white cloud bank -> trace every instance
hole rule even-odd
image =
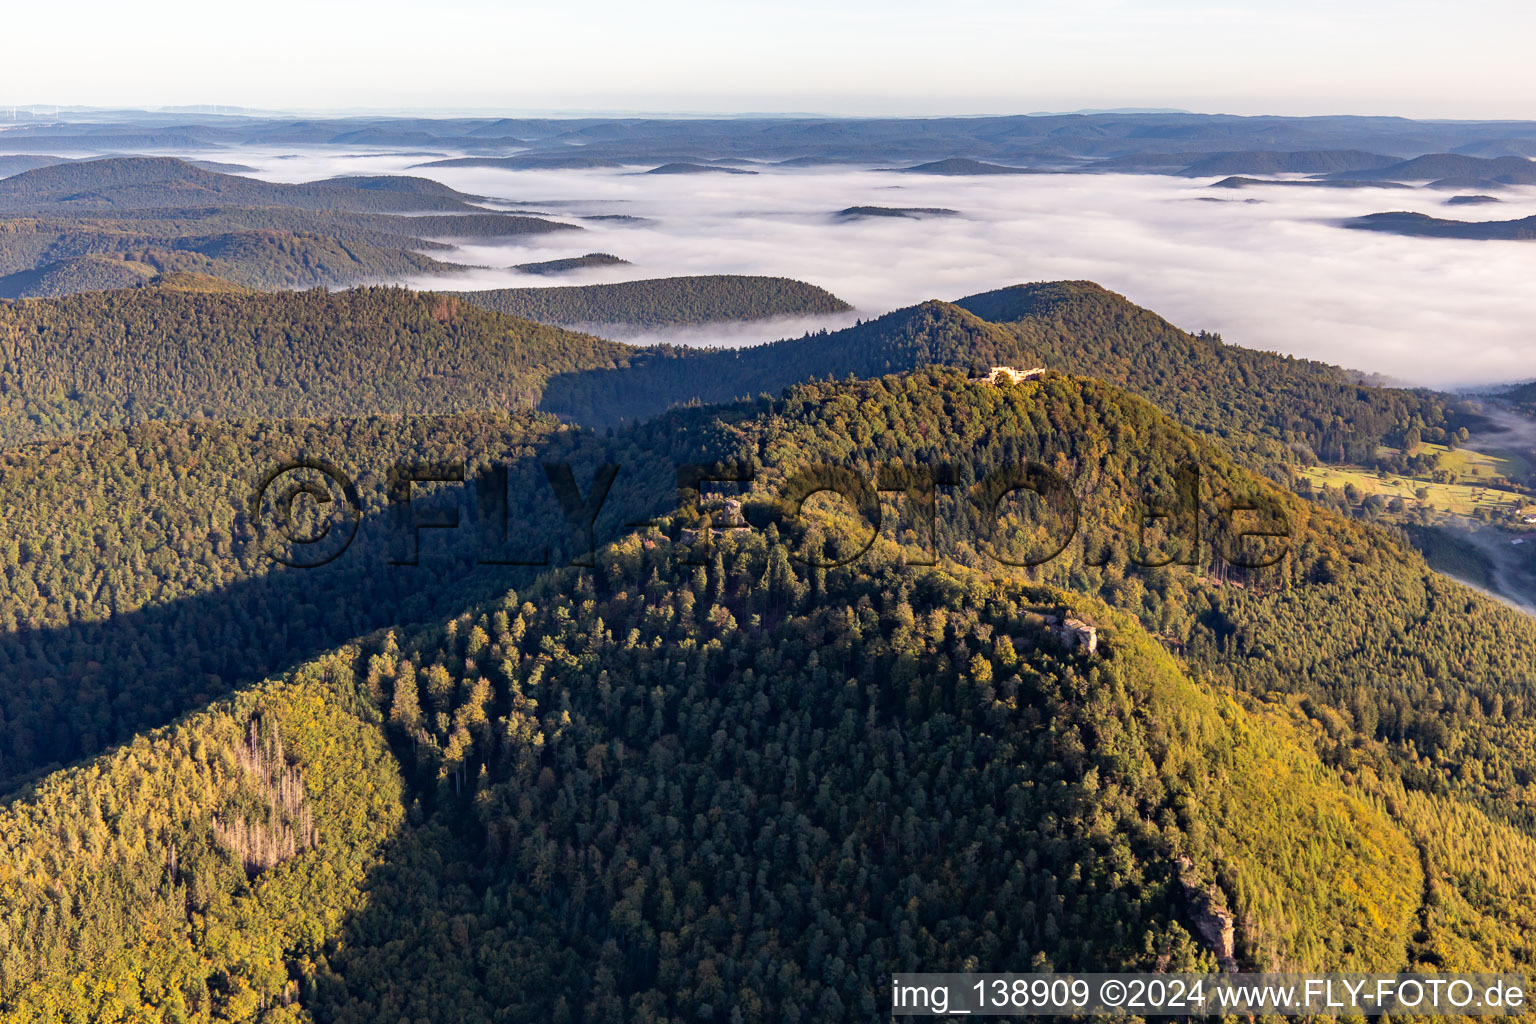
[[[293,181],[334,173],[401,172],[430,176],[463,191],[536,207],[586,227],[586,232],[538,236],[503,245],[469,245],[445,258],[496,267],[603,250],[633,263],[551,279],[492,269],[458,280],[452,287],[541,286],[701,273],[779,274],[819,284],[854,304],[865,318],[928,298],[955,299],[973,292],[1034,280],[1090,278],[1188,328],[1219,331],[1229,343],[1316,358],[1421,384],[1447,387],[1536,377],[1536,243],[1406,238],[1339,228],[1341,218],[1405,208],[1445,217],[1503,219],[1536,214],[1536,189],[1508,189],[1497,207],[1445,207],[1449,193],[1421,190],[1285,188],[1211,189],[1208,181],[1149,175],[1041,175],[953,178],[842,169],[764,169],[758,174],[650,176],[620,171],[509,171],[479,168],[405,169],[420,159],[388,155],[340,160],[313,154],[269,161],[242,151],[239,159],[263,166],[262,177]],[[799,332],[810,323],[688,331],[668,338],[694,344],[742,344]],[[960,218],[836,220],[830,214],[851,205],[952,208]],[[618,213],[649,218],[641,225],[578,220],[583,215]]]

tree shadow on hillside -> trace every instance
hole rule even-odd
[[[54,628],[21,628],[0,636],[0,793],[18,794],[29,780],[91,756],[357,637],[387,627],[442,622],[486,599],[525,587],[541,573],[582,555],[589,539],[569,524],[545,468],[546,460],[571,463],[579,497],[589,496],[596,464],[616,458],[595,435],[568,433],[537,454],[506,466],[509,496],[501,532],[479,519],[480,480],[472,468],[465,483],[447,485],[426,500],[412,499],[416,523],[457,507],[460,513],[457,529],[415,529],[377,506],[366,509],[353,543],[332,561],[314,568],[293,568],[262,561],[263,573],[212,591],[151,605],[104,619]],[[662,502],[676,491],[671,471],[658,465],[621,473],[591,536],[600,545],[633,523],[663,511]],[[400,546],[405,535],[418,537],[417,564],[394,564],[410,552]]]
[[[677,405],[723,403],[755,394],[758,389],[744,383],[738,366],[722,367],[717,353],[670,354],[648,357],[629,366],[616,369],[603,368],[558,374],[547,380],[538,410],[597,429],[618,428],[642,422]],[[776,392],[794,381],[786,378],[775,387],[762,388]]]

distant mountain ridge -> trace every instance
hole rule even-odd
[[[716,174],[749,175],[757,174],[757,171],[741,168],[683,162],[672,162],[655,167],[644,173],[655,175],[665,175]]]
[[[840,330],[725,351],[666,347],[636,350],[624,366],[554,376],[545,391],[540,408],[593,426],[645,420],[672,405],[722,402],[767,393],[810,379],[865,378],[935,366],[962,367],[979,371],[996,364],[1077,373],[1091,367],[1094,375],[1147,397],[1193,428],[1222,436],[1241,456],[1261,465],[1294,458],[1298,447],[1329,461],[1373,457],[1377,445],[1398,437],[1417,421],[1435,437],[1455,419],[1455,403],[1445,397],[1409,390],[1359,387],[1354,377],[1336,366],[1230,346],[1214,335],[1181,331],[1159,316],[1089,281],[1022,284],[949,302],[931,300]]]
[[[26,171],[68,162],[68,158],[51,156],[17,154],[13,155],[0,155],[0,177],[11,176]]]
[[[53,164],[0,180],[0,212],[25,212],[61,203],[77,210],[159,209],[221,205],[281,205],[316,210],[349,210],[363,212],[437,212],[481,210],[469,197],[427,179],[343,178],[297,185],[278,184],[201,169],[185,161],[168,157],[131,157]]]
[[[1466,221],[1438,218],[1415,212],[1385,212],[1363,216],[1347,221],[1344,226],[1352,229],[1384,232],[1407,236],[1494,240],[1536,240],[1536,216],[1503,221]]]
[[[1536,184],[1536,161],[1519,156],[1483,157],[1443,153],[1425,155],[1374,169],[1340,171],[1330,176],[1336,179],[1376,180],[1407,182],[1423,181],[1427,182],[1488,180],[1506,184]]]
[[[151,286],[66,297],[0,303],[0,360],[17,364],[0,404],[0,434],[13,446],[26,440],[166,419],[441,414],[477,409],[528,410],[539,402],[548,374],[619,364],[634,351],[629,346],[483,310],[456,297],[391,288],[240,294],[187,291],[173,272],[168,287]],[[147,266],[128,270],[147,280],[156,270]]]
[[[834,216],[847,220],[873,218],[908,218],[919,219],[925,217],[950,217],[959,215],[959,211],[946,208],[914,207],[854,206],[839,210]]]
[[[222,277],[238,286],[250,288],[332,287],[458,273],[463,267],[422,254],[451,248],[437,238],[499,238],[582,230],[580,226],[517,213],[494,212],[471,202],[474,198],[427,178],[383,175],[345,176],[298,185],[277,184],[211,171],[177,159],[133,157],[57,163],[0,180],[0,236],[0,296],[17,297],[66,294],[93,288],[125,287],[155,272],[192,272]]]
[[[74,257],[0,277],[0,298],[57,297],[80,292],[128,287],[158,273],[191,272],[219,278],[242,288],[266,290],[344,286],[367,280],[391,280],[403,277],[449,275],[469,269],[405,250],[382,248],[362,242],[340,242],[325,236],[306,232],[252,231],[177,240],[175,247],[132,249],[117,254]]]
[[[1188,177],[1276,174],[1313,174],[1373,170],[1399,163],[1399,158],[1352,150],[1315,150],[1291,152],[1257,150],[1218,154],[1203,158],[1183,168],[1179,173]]]
[[[460,292],[456,296],[476,306],[545,323],[566,325],[609,324],[637,327],[651,327],[750,321],[782,317],[846,312],[853,307],[823,289],[794,279],[745,275],[698,275],[631,281],[608,284],[577,285],[542,288],[515,288]]]
[[[897,169],[902,173],[927,174],[954,176],[1012,175],[1034,173],[1027,168],[1000,165],[967,158],[952,157],[944,159]]]
[[[625,162],[610,158],[577,154],[568,155],[560,154],[531,155],[508,157],[469,157],[447,158],[414,165],[418,167],[466,167],[499,168],[514,170],[597,169],[623,167]]]
[[[595,267],[629,265],[631,262],[606,253],[589,253],[581,256],[534,262],[514,265],[512,269],[525,273],[542,274],[560,274]]]
[[[0,276],[0,298],[9,299],[28,297],[58,297],[82,292],[99,291],[136,287],[160,272],[158,267],[142,258],[136,259],[126,256],[89,255],[70,258]]]
[[[1401,182],[1386,180],[1369,180],[1349,178],[1337,179],[1274,179],[1235,175],[1213,183],[1208,187],[1236,189],[1263,186],[1343,189],[1375,188],[1382,189],[1405,189],[1413,186]]]
[[[1068,172],[1139,169],[1171,174],[1215,153],[1348,151],[1404,155],[1449,153],[1485,156],[1526,155],[1536,141],[1536,123],[1528,121],[1433,121],[1391,117],[1331,116],[1312,117],[1244,116],[1132,110],[974,117],[898,118],[836,118],[800,115],[699,118],[618,117],[534,118],[375,116],[324,118],[208,114],[195,111],[73,116],[66,112],[54,123],[19,125],[0,134],[0,153],[98,156],[124,152],[235,151],[240,147],[408,147],[424,157],[472,166],[484,159],[515,169],[651,167],[673,161],[704,163],[731,159],[878,166],[911,166],[957,158],[1007,167]]]

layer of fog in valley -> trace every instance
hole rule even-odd
[[[1192,330],[1215,330],[1235,344],[1327,360],[1411,383],[1448,387],[1531,378],[1530,325],[1536,322],[1536,243],[1415,238],[1340,228],[1340,221],[1371,213],[1403,209],[1459,219],[1508,219],[1536,214],[1536,189],[1505,189],[1497,206],[1445,206],[1451,193],[1427,189],[1210,188],[1211,179],[1111,174],[944,177],[864,169],[759,167],[757,175],[646,175],[635,169],[509,171],[504,169],[419,167],[420,154],[259,153],[243,149],[205,156],[247,162],[268,180],[301,181],[335,174],[404,173],[426,176],[508,208],[538,210],[587,230],[467,244],[438,258],[490,267],[451,278],[448,288],[482,288],[590,283],[684,274],[735,273],[792,276],[826,288],[850,302],[864,319],[929,298],[949,299],[1010,284],[1041,279],[1092,279]],[[850,322],[843,316],[637,335],[687,344],[746,344]],[[551,277],[523,274],[505,267],[587,253],[608,252],[632,263]],[[953,209],[954,217],[839,219],[834,212],[854,205]],[[444,279],[418,279],[412,285],[444,288]],[[589,220],[614,214],[640,220]]]

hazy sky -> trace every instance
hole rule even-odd
[[[309,109],[347,107],[523,110],[790,111],[861,114],[991,113],[1124,106],[1162,106],[1235,113],[1387,113],[1434,117],[1536,117],[1536,78],[1528,70],[1536,7],[1527,0],[1471,0],[1456,4],[1400,0],[1317,2],[1140,3],[1091,0],[1047,4],[1022,0],[785,0],[718,3],[684,0],[513,3],[478,0],[408,3],[397,0],[269,0],[259,4],[215,5],[196,0],[20,0],[5,9],[0,104],[156,105],[202,103]]]

